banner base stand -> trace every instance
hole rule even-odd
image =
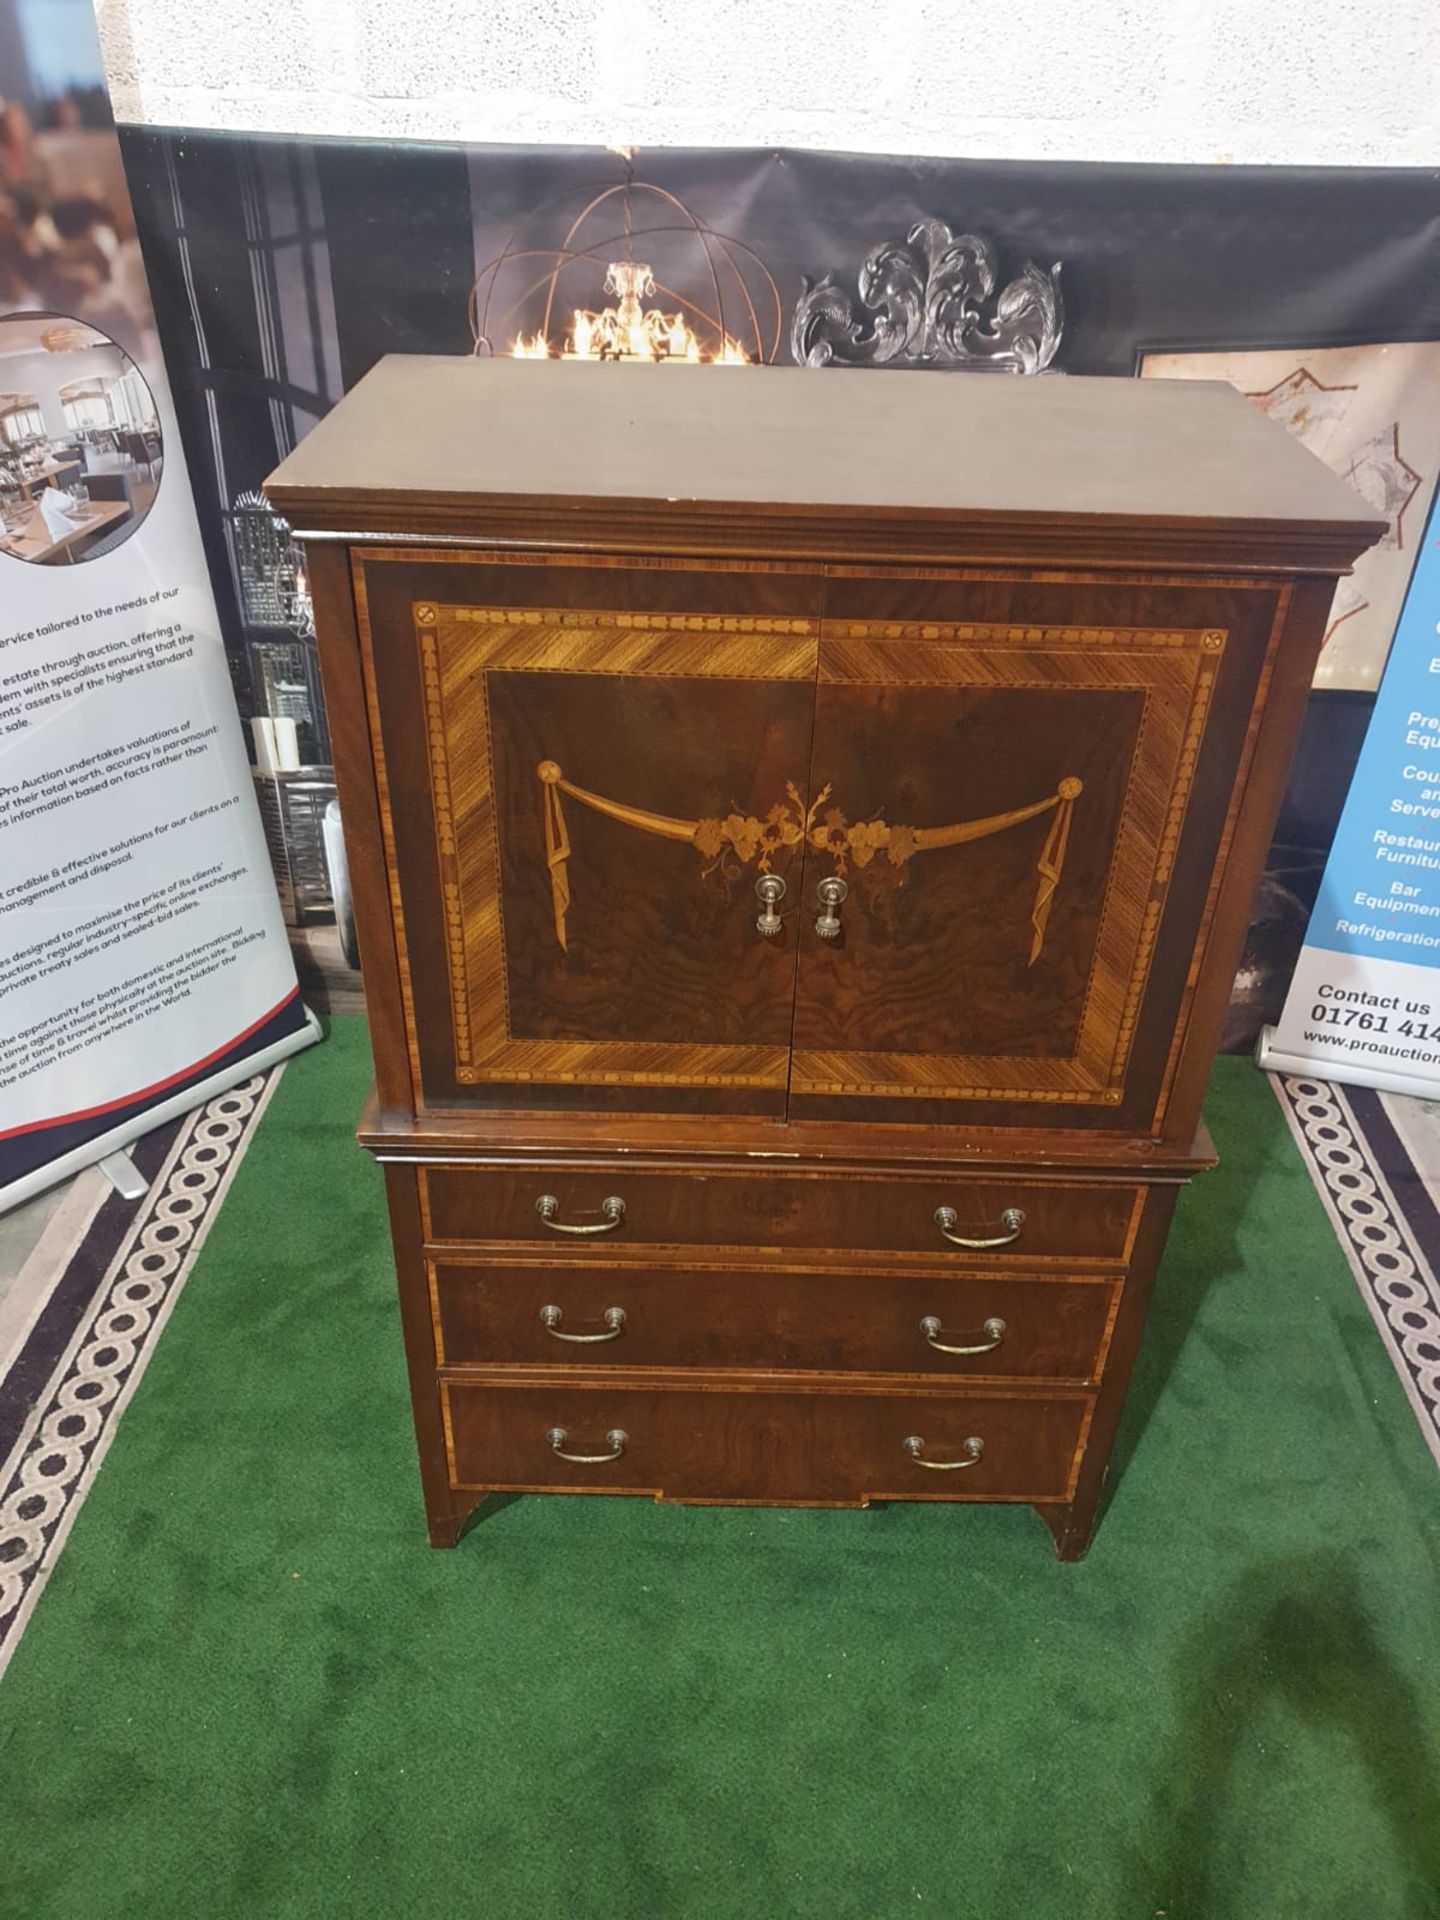
[[[1423,1078],[1388,1070],[1368,1068],[1359,1064],[1321,1062],[1284,1052],[1275,1045],[1276,1026],[1265,1026],[1257,1040],[1254,1056],[1257,1065],[1264,1071],[1316,1080],[1361,1086],[1379,1091],[1399,1093],[1433,1101],[1437,1096],[1437,1082],[1433,1077]]]
[[[118,1150],[107,1155],[97,1163],[99,1168],[123,1199],[139,1200],[147,1190],[147,1183],[136,1167],[128,1151]]]
[[[124,1148],[165,1121],[195,1109],[247,1079],[324,1038],[321,1022],[307,1005],[304,1026],[126,1122],[0,1189],[0,1214],[89,1166],[122,1156]]]

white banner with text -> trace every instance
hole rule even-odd
[[[0,308],[0,1159],[1,1209],[314,1038],[298,989],[270,867],[112,126],[108,124],[93,21],[68,10],[66,46],[6,43],[0,94],[16,112],[30,236],[24,304]]]

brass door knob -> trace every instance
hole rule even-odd
[[[777,935],[782,929],[782,918],[777,909],[787,890],[785,878],[772,874],[763,874],[755,882],[755,893],[763,908],[755,923],[761,935],[768,938]]]
[[[817,887],[817,896],[823,910],[815,922],[815,931],[822,939],[831,940],[837,938],[841,930],[839,908],[848,895],[848,884],[842,877],[835,875],[821,880]]]

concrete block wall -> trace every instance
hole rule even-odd
[[[986,0],[684,0],[96,0],[116,111],[124,121],[273,132],[540,144],[775,146],[946,156],[1123,161],[1394,165],[1440,164],[1440,7],[1431,0],[1018,0],[998,8]]]

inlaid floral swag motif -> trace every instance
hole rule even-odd
[[[561,795],[641,831],[692,844],[709,864],[702,871],[702,879],[731,854],[745,869],[753,864],[758,873],[769,872],[776,853],[804,845],[829,858],[831,872],[864,871],[877,861],[898,877],[915,854],[984,838],[1053,811],[1055,816],[1037,861],[1037,885],[1032,908],[1030,965],[1039,958],[1054,897],[1062,875],[1075,803],[1084,787],[1074,775],[1061,779],[1054,793],[1028,806],[943,827],[917,828],[876,819],[851,823],[839,808],[824,810],[833,790],[827,783],[807,808],[794,781],[786,784],[787,800],[772,807],[763,819],[734,812],[721,819],[683,820],[646,811],[604,798],[569,782],[557,762],[546,759],[536,767],[541,789],[547,865],[551,884],[556,936],[561,949],[567,949],[566,924],[571,895],[567,868],[572,851]]]
[[[833,789],[827,784],[807,810],[793,781],[787,783],[788,802],[775,805],[763,820],[733,812],[722,820],[704,819],[694,822],[693,841],[700,853],[713,860],[728,846],[746,867],[753,861],[759,873],[769,872],[773,855],[781,849],[797,847],[802,841],[835,860],[834,872],[844,873],[851,864],[864,870],[881,851],[893,867],[902,868],[918,848],[914,830],[878,820],[849,823],[841,810],[834,808],[821,812]]]
[[[714,865],[729,847],[743,867],[754,863],[760,873],[770,872],[773,856],[781,850],[798,846],[804,837],[808,820],[800,795],[792,781],[787,783],[788,802],[777,803],[762,820],[734,812],[722,819],[701,819],[693,823],[680,823],[691,827],[690,837],[701,854]]]

